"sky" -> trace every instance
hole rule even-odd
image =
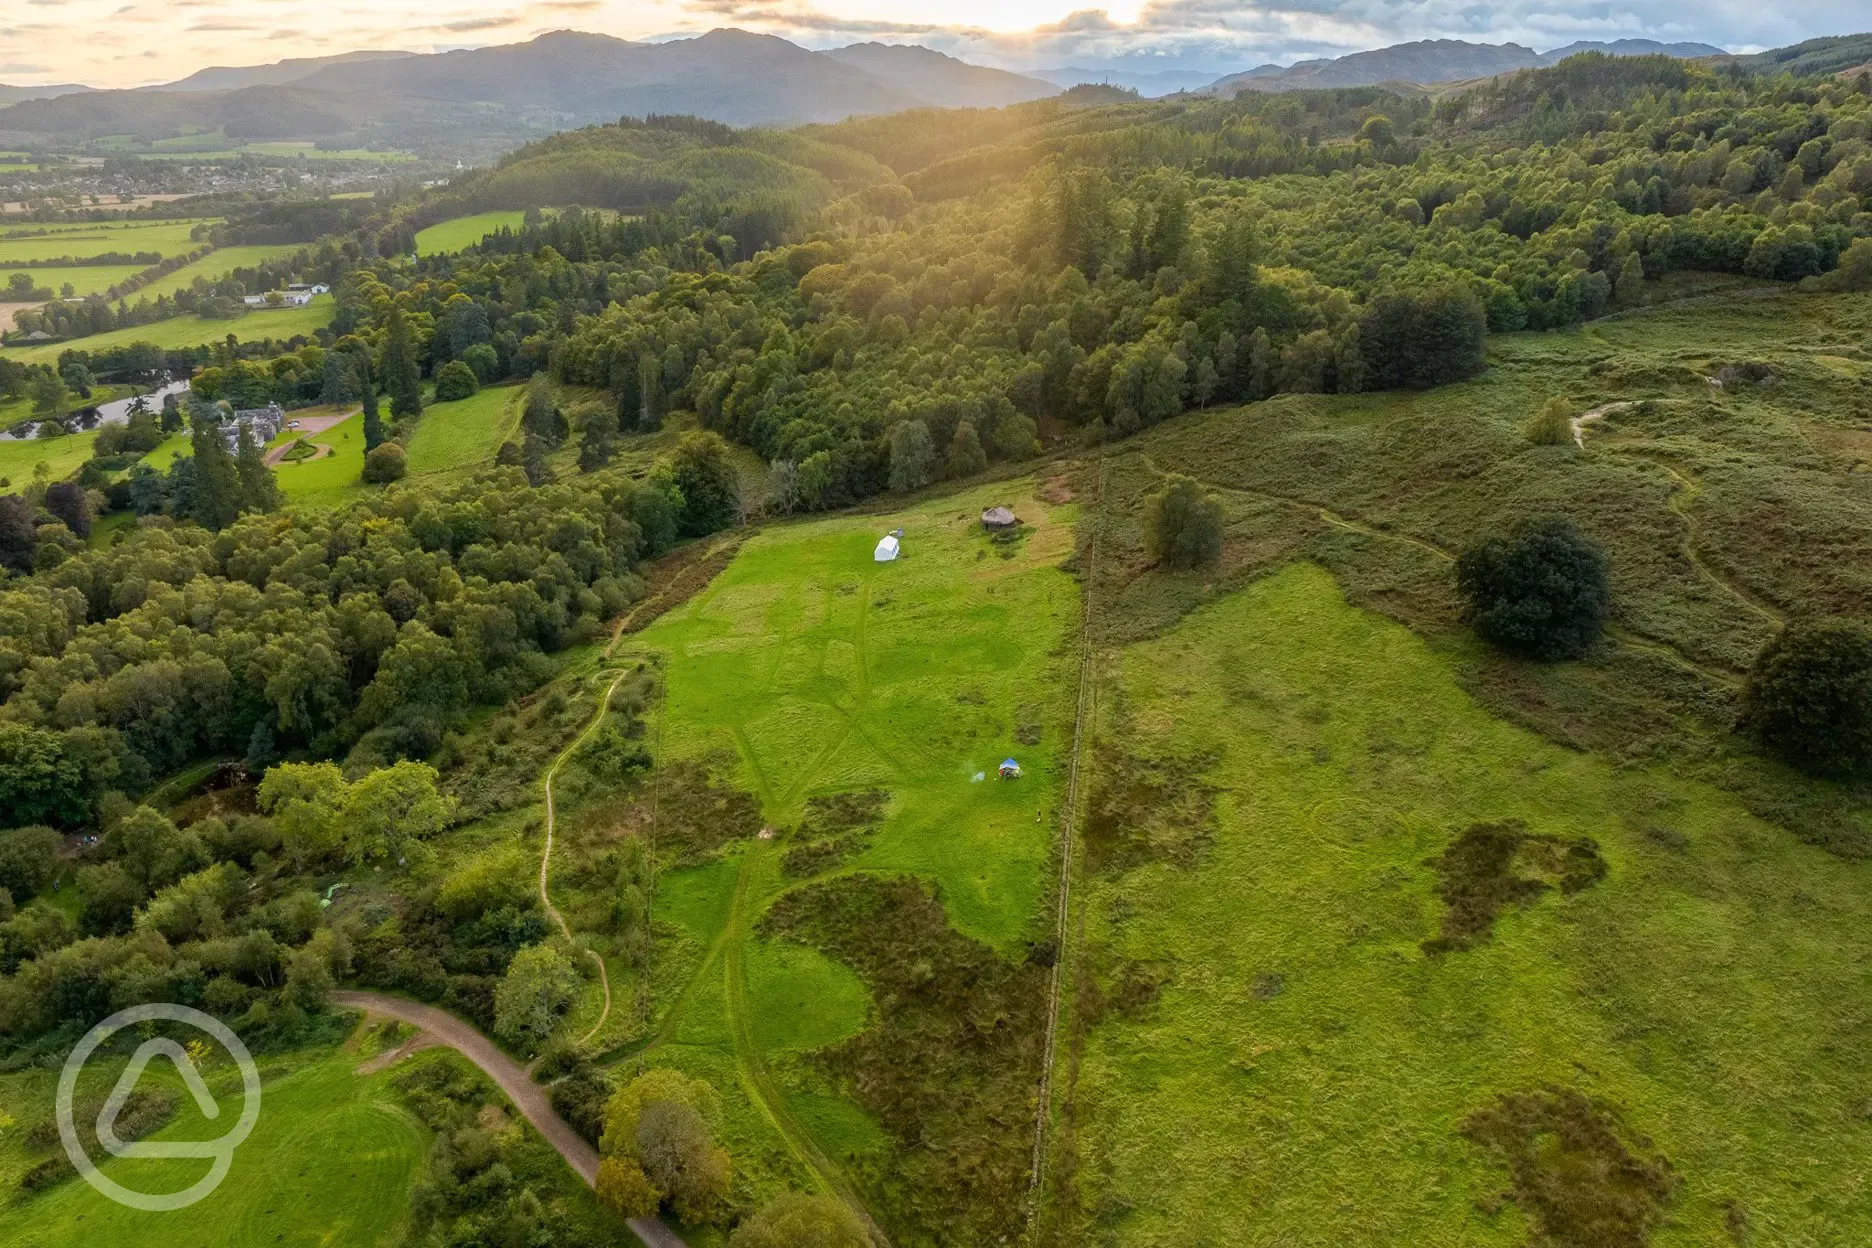
[[[975,62],[1017,69],[1079,66],[1231,71],[1259,64],[1335,55],[1427,37],[1518,43],[1543,51],[1581,39],[1635,37],[1706,42],[1742,53],[1822,35],[1872,30],[1872,0],[1327,0],[1110,0],[1103,9],[1063,0],[410,0],[390,4],[340,0],[0,0],[0,83],[23,85],[79,82],[102,88],[174,81],[208,65],[243,65],[371,48],[424,52],[522,41],[553,29],[579,29],[634,39],[684,38],[722,25],[775,34],[815,48],[868,40],[921,43]]]

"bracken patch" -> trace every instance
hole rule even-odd
[[[1471,1114],[1462,1125],[1462,1135],[1488,1150],[1507,1166],[1510,1179],[1509,1196],[1529,1218],[1531,1248],[1643,1248],[1681,1179],[1669,1162],[1655,1151],[1650,1139],[1631,1133],[1614,1107],[1567,1088],[1549,1086],[1528,1092],[1503,1094],[1494,1104]]]
[[[1121,871],[1156,860],[1184,867],[1194,866],[1213,839],[1216,825],[1215,800],[1218,790],[1201,777],[1218,760],[1208,755],[1168,759],[1144,759],[1112,745],[1100,748],[1098,779],[1088,803],[1083,830],[1090,860],[1100,870]]]
[[[761,922],[763,936],[782,936],[808,944],[853,968],[870,990],[876,1005],[876,1025],[818,1056],[855,1102],[874,1114],[896,1146],[888,1163],[865,1165],[862,1173],[899,1245],[1011,1243],[1020,1233],[1032,1137],[1034,1080],[1040,1058],[1046,986],[1045,968],[1003,958],[992,949],[952,929],[938,900],[915,878],[857,875],[801,888],[782,897]]]
[[[1446,906],[1439,935],[1422,943],[1426,953],[1437,954],[1466,949],[1489,940],[1499,911],[1510,905],[1524,905],[1552,887],[1571,894],[1595,884],[1606,875],[1606,865],[1593,839],[1531,834],[1518,820],[1500,823],[1471,825],[1443,853],[1427,862],[1440,876],[1435,890]]]

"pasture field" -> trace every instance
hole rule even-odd
[[[327,1049],[283,1061],[263,1061],[263,1105],[253,1133],[237,1152],[228,1178],[212,1195],[184,1210],[159,1215],[129,1209],[108,1200],[75,1176],[10,1208],[0,1224],[0,1244],[12,1248],[44,1248],[81,1242],[136,1244],[157,1248],[191,1248],[208,1242],[234,1248],[277,1244],[311,1246],[334,1243],[387,1248],[401,1242],[409,1219],[409,1191],[422,1166],[428,1132],[396,1101],[388,1072],[359,1077],[356,1053]],[[150,1139],[211,1139],[226,1132],[226,1120],[206,1121],[167,1063],[156,1062],[146,1071],[141,1086],[165,1086],[175,1100],[175,1118]],[[179,1191],[200,1176],[204,1161],[113,1158],[101,1167],[112,1179],[148,1191]],[[57,1071],[0,1078],[0,1103],[23,1129],[50,1113]],[[27,1150],[0,1137],[0,1171],[10,1192],[29,1163],[52,1150]],[[218,1102],[239,1106],[239,1076],[225,1060],[206,1071]],[[101,1098],[122,1066],[99,1065],[87,1070],[79,1096],[90,1081]]]
[[[407,1106],[397,1081],[423,1067],[441,1063],[468,1078],[469,1095],[482,1105],[480,1121],[505,1123],[520,1139],[509,1155],[517,1182],[538,1195],[547,1217],[568,1233],[567,1243],[609,1243],[617,1224],[545,1141],[513,1111],[503,1095],[458,1056],[443,1049],[421,1052],[385,1069],[360,1064],[384,1047],[364,1031],[342,1046],[326,1045],[261,1058],[263,1105],[253,1133],[237,1151],[228,1178],[210,1196],[184,1210],[158,1214],[129,1210],[105,1199],[76,1177],[10,1205],[0,1225],[0,1247],[41,1248],[78,1243],[147,1245],[151,1248],[241,1248],[394,1247],[409,1242],[412,1186],[423,1175],[432,1134]],[[57,1070],[0,1076],[0,1105],[18,1126],[0,1136],[0,1182],[11,1195],[25,1169],[56,1149],[30,1145],[24,1134],[50,1115]],[[144,1072],[139,1088],[161,1087],[173,1097],[175,1116],[149,1139],[211,1139],[225,1133],[228,1122],[205,1120],[169,1064],[156,1061]],[[112,1179],[148,1191],[178,1191],[199,1176],[205,1163],[193,1160],[113,1159],[100,1166]],[[203,1071],[222,1106],[239,1106],[239,1075],[224,1058]],[[101,1099],[122,1068],[121,1059],[88,1065],[78,1096]]]
[[[516,434],[525,392],[525,387],[497,387],[483,389],[470,398],[452,403],[433,403],[424,409],[407,446],[408,475],[412,478],[480,469],[492,465],[501,443]]]
[[[203,222],[199,219],[121,223],[86,223],[82,225],[18,227],[51,230],[48,234],[6,238],[7,231],[0,231],[0,268],[10,262],[59,259],[67,257],[80,258],[114,252],[153,252],[163,256],[185,253],[205,245],[190,238],[192,229]]]
[[[976,990],[993,995],[1027,974],[1028,943],[1045,923],[1043,901],[1072,702],[1077,589],[1058,565],[1070,552],[1073,508],[1044,503],[1024,479],[924,502],[897,513],[796,522],[757,533],[706,588],[630,641],[619,662],[649,661],[664,673],[657,774],[623,811],[614,797],[567,806],[563,905],[575,921],[609,902],[577,891],[578,866],[647,817],[661,871],[654,895],[660,948],[651,982],[635,983],[618,962],[612,990],[620,1005],[599,1044],[619,1046],[627,1065],[675,1065],[711,1080],[728,1103],[727,1137],[745,1181],[756,1193],[817,1182],[861,1198],[885,1224],[926,1225],[964,1204],[958,1171],[972,1170],[976,1204],[999,1202],[1008,1156],[1031,1147],[1031,1126],[1000,1122],[1032,1077],[1038,1001],[1028,1000],[972,1053],[951,1048],[969,1005],[998,1010],[987,997],[905,1009],[896,976],[973,969]],[[950,1108],[922,1149],[905,1136],[904,1103],[930,1090],[902,1084],[934,1079]],[[979,527],[981,509],[1009,502],[1028,524],[1019,543],[999,547]],[[846,946],[879,923],[901,930],[877,941],[902,959],[879,965]],[[871,558],[879,536],[903,528],[904,557],[882,565]],[[1027,774],[1004,782],[995,768],[1013,754]],[[865,1071],[902,1062],[867,1095]],[[720,815],[683,817],[700,802]]]
[[[160,278],[135,293],[131,301],[143,298],[155,299],[159,294],[172,294],[191,287],[198,278],[213,281],[224,277],[239,268],[250,268],[265,262],[289,256],[303,248],[296,245],[261,245],[219,248],[204,258]]]
[[[320,296],[305,307],[257,310],[231,321],[207,320],[194,316],[184,316],[54,344],[5,349],[0,356],[21,363],[55,363],[62,352],[69,349],[100,351],[136,343],[149,343],[168,350],[207,345],[224,340],[231,333],[240,341],[281,340],[311,336],[330,322],[335,307],[331,296]]]
[[[50,439],[0,440],[0,476],[17,488],[31,484],[36,465],[46,463],[51,481],[61,480],[77,470],[90,458],[97,431],[93,430]]]
[[[94,266],[89,265],[49,268],[10,269],[0,262],[0,287],[11,281],[15,273],[23,273],[37,286],[49,289],[57,296],[66,284],[71,284],[75,296],[103,295],[112,287],[134,277],[147,266],[133,265]]]
[[[504,227],[518,229],[523,221],[525,213],[516,210],[488,212],[452,219],[424,229],[416,235],[417,254],[421,256],[446,254],[463,250],[478,243],[488,235]]]
[[[1554,744],[1492,716],[1461,689],[1452,660],[1381,616],[1351,607],[1323,569],[1300,563],[1206,605],[1166,632],[1109,657],[1098,737],[1101,766],[1085,840],[1088,874],[1077,897],[1086,944],[1075,955],[1101,986],[1082,1000],[1083,1050],[1069,1109],[1078,1216],[1098,1241],[1119,1244],[1523,1244],[1531,1218],[1501,1162],[1464,1135],[1464,1125],[1504,1096],[1565,1087],[1616,1108],[1633,1154],[1662,1153],[1680,1178],[1654,1245],[1719,1243],[1740,1217],[1769,1243],[1849,1243],[1872,1237],[1872,1134],[1862,1001],[1872,935],[1867,873],[1751,817],[1734,796],[1658,767],[1626,767]],[[1533,835],[1593,843],[1606,875],[1575,893],[1549,887],[1524,906],[1502,905],[1491,939],[1451,952],[1425,951],[1447,919],[1435,862],[1468,827],[1513,821]],[[1548,1153],[1550,1181],[1582,1157]]]

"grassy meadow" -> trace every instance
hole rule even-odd
[[[335,306],[330,295],[317,297],[305,307],[255,310],[231,321],[207,320],[194,316],[183,316],[82,338],[71,342],[5,349],[0,356],[22,363],[55,363],[62,352],[74,348],[97,352],[144,341],[168,350],[207,345],[224,340],[230,333],[241,341],[277,340],[284,341],[297,337],[310,337],[330,323]]]
[[[13,1248],[45,1248],[84,1241],[180,1248],[212,1243],[230,1248],[280,1244],[305,1246],[341,1243],[367,1248],[399,1244],[409,1220],[409,1191],[422,1166],[428,1134],[391,1093],[388,1073],[358,1077],[359,1056],[342,1049],[327,1049],[264,1062],[262,1110],[249,1139],[236,1151],[230,1175],[214,1193],[184,1210],[159,1215],[128,1209],[110,1201],[75,1176],[12,1206],[0,1224],[0,1244]],[[213,1139],[227,1130],[227,1120],[206,1121],[167,1063],[153,1063],[138,1086],[167,1089],[177,1107],[173,1120],[149,1139]],[[100,1168],[119,1183],[149,1192],[178,1191],[196,1180],[207,1164],[198,1160],[112,1159]],[[58,1071],[0,1077],[0,1105],[23,1129],[50,1113]],[[32,1149],[0,1139],[0,1169],[12,1188],[27,1165],[59,1148]],[[217,1099],[232,1114],[240,1103],[239,1075],[225,1059],[205,1072]],[[99,1063],[87,1070],[80,1097],[91,1082],[100,1098],[122,1066]]]
[[[478,243],[488,235],[504,228],[519,229],[524,217],[522,210],[488,212],[452,219],[424,229],[416,234],[416,249],[419,256],[440,255],[463,250]]]
[[[1086,1030],[1073,1103],[1080,1212],[1110,1244],[1519,1244],[1530,1240],[1526,1213],[1497,1199],[1509,1174],[1461,1133],[1464,1121],[1502,1094],[1564,1085],[1615,1106],[1682,1177],[1655,1245],[1720,1243],[1738,1215],[1769,1243],[1850,1243],[1872,1235],[1864,1191],[1872,1176],[1872,1078],[1847,1035],[1860,1034],[1872,924],[1864,872],[1751,817],[1733,796],[1660,767],[1628,767],[1559,746],[1492,716],[1460,687],[1452,662],[1398,625],[1349,605],[1323,569],[1299,563],[1200,609],[1165,633],[1112,655],[1098,736],[1105,798],[1092,804],[1079,957],[1105,975],[1098,1020]],[[1433,861],[1469,825],[1520,820],[1534,835],[1591,839],[1608,873],[1572,895],[1554,888],[1496,915],[1492,939],[1457,952],[1425,952],[1445,915]],[[1154,852],[1102,836],[1101,817],[1157,833]],[[1139,773],[1157,784],[1124,788]]]
[[[104,294],[113,287],[136,276],[146,266],[132,265],[88,265],[11,269],[0,263],[0,285],[8,283],[16,273],[22,273],[31,279],[36,286],[49,289],[57,296],[67,284],[72,286],[74,295],[80,297]]]
[[[476,470],[491,465],[501,444],[516,435],[525,393],[524,386],[486,388],[467,399],[449,403],[432,403],[425,408],[407,445],[407,465],[410,478]]]
[[[193,251],[205,244],[190,238],[194,228],[204,222],[198,219],[141,222],[76,224],[70,225],[23,225],[0,229],[0,269],[10,262],[90,257],[115,252],[133,253],[152,252],[166,257]]]
[[[917,917],[941,934],[927,952],[1017,968],[1039,926],[1070,705],[1070,644],[1079,595],[1058,564],[1070,552],[1072,508],[1040,502],[1026,480],[932,500],[895,514],[800,521],[756,534],[706,588],[631,639],[619,662],[649,661],[665,680],[656,730],[661,766],[631,806],[601,792],[567,807],[567,875],[631,827],[652,838],[659,869],[654,901],[660,947],[654,973],[642,983],[614,960],[613,996],[642,1005],[619,1010],[600,1041],[627,1055],[621,1068],[672,1064],[710,1079],[728,1102],[728,1143],[754,1191],[819,1183],[898,1211],[956,1200],[955,1191],[921,1192],[886,1128],[895,1107],[854,1095],[856,1071],[888,1059],[866,1049],[861,1033],[888,1035],[892,1046],[916,1043],[909,1019],[890,1006],[889,972],[834,954],[854,929],[838,926],[840,901],[899,886]],[[978,526],[980,510],[1010,502],[1028,524],[1018,545],[999,547]],[[885,565],[871,559],[878,537],[901,526],[905,555]],[[979,1114],[1001,1110],[964,1094],[953,1117],[977,1129]],[[604,903],[571,887],[558,900],[574,917]],[[1028,773],[1017,782],[996,779],[996,766],[1011,753]],[[994,1146],[1025,1147],[1017,1126]],[[1018,1067],[985,1078],[1029,1077]],[[718,806],[722,817],[684,814]]]

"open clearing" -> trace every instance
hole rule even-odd
[[[526,214],[518,210],[489,212],[452,219],[424,229],[415,236],[418,256],[445,254],[463,250],[478,243],[488,235],[504,228],[519,229]]]
[[[433,403],[424,409],[406,448],[409,477],[423,477],[446,473],[477,470],[491,465],[501,444],[516,434],[526,388],[509,386],[483,389],[470,398],[450,403]]]
[[[233,320],[207,320],[194,316],[183,316],[59,343],[4,350],[0,357],[23,363],[55,363],[62,352],[73,349],[96,352],[137,343],[149,343],[168,350],[210,345],[233,335],[238,341],[287,340],[298,337],[310,337],[330,323],[336,306],[331,296],[320,296],[304,307],[256,310]]]
[[[790,901],[799,932],[826,906],[898,880],[941,900],[933,914],[949,945],[1017,975],[1028,938],[1045,926],[1043,899],[1060,767],[1071,716],[1071,646],[1079,593],[1058,565],[1071,551],[1070,509],[1036,501],[1031,481],[1015,481],[930,501],[896,514],[799,522],[760,532],[704,591],[638,636],[628,652],[657,656],[666,672],[659,775],[650,785],[663,816],[651,829],[663,872],[655,894],[662,949],[647,1013],[622,1012],[609,1033],[642,1063],[677,1065],[711,1080],[727,1100],[729,1145],[756,1191],[816,1182],[867,1205],[886,1225],[924,1218],[956,1198],[904,1164],[917,1149],[879,1127],[895,1106],[856,1103],[831,1052],[853,1053],[861,1031],[901,1046],[905,1019],[874,1004],[877,967],[861,974],[807,942],[756,931],[777,901]],[[699,827],[677,814],[698,787],[747,794],[730,827]],[[592,853],[617,834],[614,810],[566,811],[568,856]],[[1005,559],[977,522],[981,509],[1010,502],[1029,526]],[[983,1148],[1025,1152],[1032,1121],[1017,1109]],[[979,1127],[981,1091],[946,1087],[955,1121]],[[886,530],[902,527],[905,553],[896,563],[873,563],[872,548]],[[1017,782],[996,779],[996,765],[1016,755],[1027,774]],[[935,1127],[945,1157],[965,1146]],[[629,1000],[629,973],[614,976],[614,993]],[[575,915],[585,900],[572,894],[561,903]],[[779,831],[770,839],[748,835],[763,824]],[[828,926],[812,944],[837,940]]]
[[[363,417],[359,413],[307,437],[312,444],[332,447],[332,452],[317,459],[279,464],[275,470],[280,489],[290,505],[321,508],[341,505],[373,489],[360,480],[364,459]],[[282,435],[281,441],[288,443],[298,436],[298,430]]]

